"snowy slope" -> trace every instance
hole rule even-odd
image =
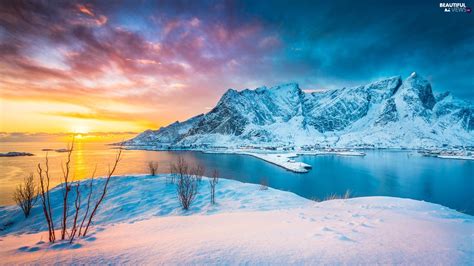
[[[125,143],[129,145],[144,145],[167,144],[176,147],[239,147],[248,146],[265,147],[317,145],[321,146],[356,147],[422,148],[448,146],[474,146],[474,106],[470,103],[455,99],[447,93],[434,96],[430,83],[418,74],[414,73],[404,80],[399,77],[392,77],[363,86],[321,92],[305,93],[294,83],[269,88],[263,87],[252,90],[247,89],[239,92],[231,89],[224,94],[216,106],[209,113],[192,118],[182,123],[176,123],[156,131],[147,131]]]
[[[247,184],[231,180],[219,180],[216,190],[217,206],[209,203],[209,190],[205,178],[200,187],[200,192],[189,213],[182,211],[178,204],[175,191],[175,185],[167,183],[165,175],[155,176],[141,176],[112,177],[107,196],[97,215],[97,219],[89,235],[71,244],[59,241],[53,244],[45,243],[47,232],[39,204],[28,219],[24,219],[18,207],[10,206],[0,208],[0,218],[2,229],[0,233],[0,264],[174,264],[249,264],[253,265],[272,264],[356,264],[467,265],[472,264],[473,248],[473,217],[436,204],[406,199],[386,197],[369,197],[319,202],[310,201],[290,193],[272,189],[260,190],[259,185]],[[51,193],[53,210],[58,225],[61,212],[60,208],[61,190],[53,189]],[[102,186],[104,179],[96,179],[96,186]]]

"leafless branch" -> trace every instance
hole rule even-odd
[[[209,180],[210,191],[211,199],[211,204],[215,204],[215,189],[218,182],[219,177],[219,174],[217,170],[214,170],[212,174],[212,176]]]
[[[149,169],[150,175],[155,176],[157,172],[158,168],[158,162],[153,161],[149,161],[148,163],[148,167]]]
[[[115,171],[118,164],[121,158],[122,152],[122,146],[120,146],[120,147],[113,166],[111,170],[109,165],[109,168],[108,175],[106,179],[104,187],[101,195],[99,199],[96,203],[90,216],[88,220],[88,222],[85,228],[83,236],[86,236],[88,230],[92,220],[105,196],[107,192],[107,187],[109,183],[111,177]]]
[[[78,235],[81,236],[82,229],[88,215],[89,214],[91,197],[93,193],[93,182],[97,168],[97,165],[96,165],[90,180],[89,188],[88,201],[87,199],[86,210],[80,226],[79,229]]]
[[[49,182],[50,184],[49,167],[48,154],[46,154],[45,159],[45,169],[44,173],[40,163],[37,164],[40,183],[39,188],[40,186],[40,196],[43,208],[43,211],[48,227],[49,242],[55,242],[55,234],[54,223],[51,208],[49,192]]]
[[[198,164],[192,169],[192,173],[200,184],[201,180],[202,182],[202,177],[204,176],[205,172],[205,168],[202,164]]]
[[[73,137],[71,144],[68,148],[68,151],[67,160],[64,167],[61,165],[63,172],[63,188],[64,186],[63,195],[63,211],[61,236],[61,240],[64,240],[66,236],[67,229],[68,207],[68,196],[71,189],[69,182],[70,169],[71,157],[74,147],[74,139]]]
[[[181,157],[179,157],[176,164],[173,165],[173,169],[175,170],[175,174],[177,177],[176,186],[177,194],[179,201],[181,205],[184,210],[188,210],[190,206],[194,200],[198,192],[198,182],[195,174],[193,170],[191,170],[187,162]]]
[[[78,229],[77,226],[77,221],[80,209],[81,203],[80,184],[80,182],[77,182],[76,185],[76,189],[75,208],[75,213],[73,223],[71,230],[70,239],[70,243],[72,243],[76,234]]]

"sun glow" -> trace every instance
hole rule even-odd
[[[88,126],[84,125],[75,125],[72,129],[71,131],[76,135],[76,137],[82,136],[82,134],[86,134],[90,131]]]

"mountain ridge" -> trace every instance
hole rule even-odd
[[[366,85],[318,92],[304,92],[297,83],[287,83],[269,88],[264,86],[253,90],[247,89],[240,91],[230,89],[225,92],[214,108],[207,113],[196,116],[182,122],[176,122],[158,130],[148,130],[123,144],[133,146],[166,146],[172,148],[205,148],[220,147],[233,148],[250,146],[255,147],[291,147],[314,146],[396,148],[418,148],[452,146],[474,146],[474,108],[471,103],[455,98],[448,93],[434,95],[430,83],[417,73],[413,73],[404,80],[399,76],[389,77]]]

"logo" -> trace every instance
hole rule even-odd
[[[439,6],[445,13],[471,13],[472,9],[469,7],[467,7],[465,3],[458,3],[455,2],[451,3],[440,3]]]

